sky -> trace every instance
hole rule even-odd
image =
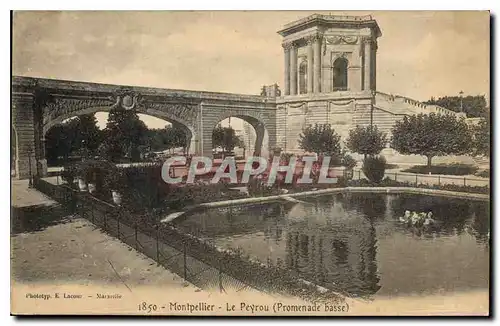
[[[383,32],[378,41],[377,66],[377,90],[405,96],[424,101],[433,96],[457,95],[461,90],[467,95],[489,94],[490,22],[488,12],[431,12],[391,12],[387,11],[359,12],[252,11],[196,12],[169,11],[116,12],[69,11],[65,12],[15,12],[13,24],[13,74],[17,75],[127,85],[226,92],[259,95],[262,85],[283,84],[284,59],[280,35],[276,33],[285,24],[313,13],[361,15],[371,14]],[[165,122],[149,117],[140,117],[149,124],[164,126]]]

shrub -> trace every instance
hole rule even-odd
[[[423,165],[417,165],[401,171],[404,172],[425,174],[431,173],[433,174],[452,175],[468,175],[473,174],[479,169],[475,166],[467,164],[455,163],[450,164],[441,164],[432,166],[429,168]]]
[[[362,170],[366,177],[372,182],[376,183],[380,183],[384,177],[386,165],[387,164],[385,158],[382,156],[367,156],[363,161],[363,165]]]
[[[75,166],[76,171],[76,175],[84,180],[89,183],[93,183],[97,182],[101,173],[100,173],[103,169],[108,163],[104,161],[92,160],[84,160],[84,161],[76,163]]]
[[[480,172],[478,172],[474,175],[476,176],[486,178],[490,178],[490,171],[491,170],[487,169]]]
[[[126,184],[125,176],[124,173],[124,169],[119,168],[112,164],[102,167],[104,171],[104,177],[103,184],[106,189],[111,190],[120,190],[124,188]]]
[[[421,188],[432,189],[453,191],[460,192],[474,193],[487,194],[490,192],[490,188],[487,186],[465,186],[452,184],[430,185],[424,184],[420,184],[416,187]],[[396,181],[386,176],[378,185],[384,187],[415,187],[415,183],[407,181],[405,182]],[[369,181],[365,179],[359,180],[353,180],[348,182],[348,186],[355,187],[360,187],[373,186]]]
[[[74,164],[69,164],[64,166],[62,171],[61,172],[61,177],[63,181],[64,181],[71,187],[73,186],[77,173],[76,165]]]
[[[277,183],[275,182],[274,184],[270,185],[267,184],[267,179],[265,178],[260,179],[258,178],[252,178],[247,185],[248,192],[251,196],[256,197],[258,197],[276,195],[280,193],[277,187]]]
[[[280,156],[280,164],[287,165],[285,164],[289,164],[290,160],[294,155],[295,154],[289,153],[281,153]]]
[[[275,147],[271,149],[271,153],[273,153],[275,155],[280,155],[282,152],[282,148],[280,147]]]
[[[357,162],[352,156],[348,154],[344,154],[344,155],[341,160],[341,165],[345,167],[347,170],[351,170],[352,169],[356,166]]]

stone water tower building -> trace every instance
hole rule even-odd
[[[277,112],[276,116],[277,146],[287,152],[301,152],[298,146],[299,133],[309,125],[329,123],[344,141],[348,136],[349,130],[358,125],[368,125],[372,123],[389,135],[394,122],[406,115],[435,112],[458,114],[449,110],[432,105],[427,105],[405,97],[377,92],[376,78],[378,39],[382,34],[377,22],[370,16],[339,16],[314,14],[286,25],[278,33],[283,37],[284,61],[284,85],[281,96],[276,98]]]
[[[349,131],[357,125],[375,125],[390,136],[390,131],[395,122],[406,115],[435,112],[462,115],[434,105],[429,105],[401,96],[377,92],[376,78],[378,39],[382,34],[376,21],[370,16],[339,16],[315,14],[286,25],[279,33],[283,37],[284,61],[284,83],[281,91],[277,84],[262,87],[260,94],[253,95],[118,85],[18,76],[13,76],[11,97],[13,148],[13,175],[18,178],[26,178],[31,175],[46,176],[47,164],[45,149],[45,136],[50,128],[75,116],[118,109],[132,110],[168,121],[187,132],[187,153],[211,157],[213,153],[212,135],[215,127],[224,120],[231,117],[239,118],[248,123],[247,130],[242,131],[246,137],[248,154],[266,156],[269,149],[280,148],[285,152],[301,153],[298,143],[299,136],[303,129],[316,123],[330,124],[344,141],[348,136]],[[382,153],[387,156],[396,155],[389,148]]]

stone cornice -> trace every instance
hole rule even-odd
[[[344,100],[355,99],[359,101],[365,100],[369,102],[372,97],[370,91],[361,91],[357,92],[347,91],[341,91],[337,92],[321,93],[318,94],[314,93],[310,94],[288,95],[283,96],[276,99],[276,104],[281,105],[289,103],[306,102],[326,101],[331,100]]]
[[[323,33],[314,32],[313,34],[308,34],[300,37],[294,38],[296,39],[286,41],[282,43],[282,47],[286,50],[296,47],[300,47],[302,45],[308,45],[316,43],[314,42],[319,42],[321,43],[323,39]]]
[[[36,88],[40,88],[45,90],[52,96],[68,97],[105,98],[111,96],[115,96],[124,93],[139,94],[144,97],[167,98],[182,98],[192,102],[213,101],[221,103],[237,102],[242,103],[242,102],[254,104],[273,102],[271,98],[263,97],[259,95],[253,95],[202,91],[155,88],[139,86],[126,86],[75,81],[61,80],[40,78],[19,76],[12,76],[12,93],[34,93]]]
[[[348,16],[326,15],[314,14],[285,25],[283,29],[277,32],[282,36],[290,35],[314,26],[334,27],[358,29],[365,28],[369,28],[374,31],[375,37],[380,37],[382,34],[376,20],[369,15],[367,16]]]

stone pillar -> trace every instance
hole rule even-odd
[[[284,51],[284,63],[285,61],[284,70],[284,95],[290,95],[290,55],[291,43],[284,43],[282,44]]]
[[[34,109],[33,109],[34,95],[30,93],[16,92],[12,92],[12,121],[16,136],[16,158],[15,162],[16,178],[21,179],[27,179],[30,175],[36,175],[37,169],[35,151]]]
[[[315,36],[314,41],[313,48],[314,58],[313,62],[314,70],[313,76],[314,74],[314,93],[320,93],[321,91],[321,54],[322,36],[319,34]]]
[[[198,141],[197,137],[189,133],[187,138],[188,140],[188,146],[186,150],[186,154],[188,155],[192,155],[196,154],[197,146],[199,139]]]
[[[297,49],[295,45],[296,44],[292,44],[290,50],[290,95],[296,95],[297,93],[297,74],[298,76],[297,69]]]
[[[310,37],[307,41],[307,93],[311,94],[312,92],[313,94],[313,80],[314,76],[313,69],[313,41]]]
[[[261,156],[262,152],[262,148],[265,131],[265,127],[262,123],[258,123],[252,126],[254,127],[256,134],[256,138],[255,145],[254,156]]]
[[[205,133],[203,134],[205,134],[202,140],[202,152],[201,154],[202,156],[212,158],[213,156],[212,142],[212,138],[210,137],[206,137],[209,136]]]
[[[371,68],[372,70],[371,51],[371,45],[372,41],[371,38],[365,38],[364,41],[364,90],[371,90],[372,85],[371,83],[372,78]]]
[[[37,176],[42,177],[47,175],[47,163],[45,155],[45,131],[43,127],[43,109],[47,95],[46,93],[36,90],[35,92],[34,103],[32,107],[33,113],[34,142],[35,145],[34,148],[36,166],[36,170],[32,174]]]
[[[45,133],[40,136],[42,137],[40,143],[40,154],[39,156],[37,165],[39,170],[38,171],[39,176],[47,176],[48,172],[47,162],[46,155],[46,144]],[[41,129],[43,130],[42,126]]]

